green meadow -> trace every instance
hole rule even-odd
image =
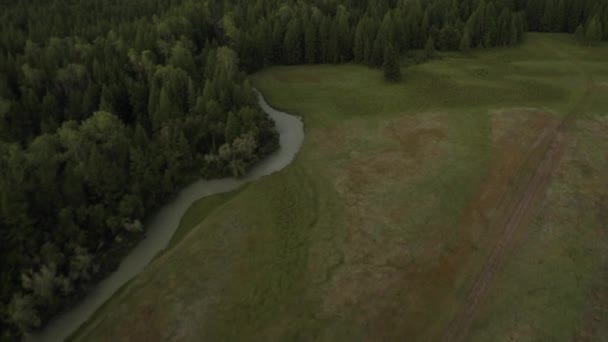
[[[573,118],[564,131],[563,152],[540,196],[529,208],[530,217],[518,227],[465,332],[466,341],[541,341],[600,340],[608,335],[608,287],[608,76],[608,44],[590,48],[577,45],[571,35],[527,33],[525,43],[516,47],[443,54],[431,61],[417,65],[403,59],[403,80],[397,84],[384,83],[381,71],[357,65],[330,65],[274,67],[250,76],[272,106],[303,118],[306,132],[305,143],[291,166],[237,191],[200,200],[188,210],[169,248],[107,303],[72,338],[79,341],[364,341],[439,341],[463,306],[470,305],[469,290],[501,236],[499,220],[510,215],[509,204],[519,202],[544,152],[538,138],[552,134],[565,117]]]

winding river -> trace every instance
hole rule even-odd
[[[181,218],[194,201],[209,196],[234,190],[245,184],[259,179],[264,176],[269,175],[282,169],[291,163],[303,143],[304,135],[303,124],[301,118],[278,111],[270,107],[259,92],[259,106],[274,120],[280,136],[280,149],[254,166],[247,176],[238,179],[230,178],[211,180],[199,180],[186,187],[168,204],[162,208],[149,220],[146,239],[142,240],[121,263],[117,270],[95,286],[85,298],[72,309],[54,318],[43,331],[26,339],[32,341],[42,341],[47,342],[62,341],[75,331],[92,316],[99,307],[105,302],[123,285],[142,271],[152,260],[155,256],[167,246],[179,225]]]

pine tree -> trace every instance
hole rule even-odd
[[[533,0],[527,2],[527,6],[525,11],[527,18],[528,25],[531,31],[537,31],[541,29],[541,23],[543,16],[543,1]]]
[[[514,15],[512,19],[514,23],[514,27],[516,28],[517,34],[517,42],[521,42],[523,39],[524,34],[525,30],[524,16],[523,13],[518,13]]]
[[[287,30],[284,40],[284,49],[283,54],[288,64],[299,64],[302,60],[302,37],[301,26],[298,19],[292,19],[289,24]]]
[[[425,55],[427,58],[431,58],[434,57],[435,53],[435,46],[434,41],[432,37],[429,37],[426,42],[424,52],[425,50]]]
[[[555,12],[554,26],[553,30],[556,32],[563,32],[566,26],[566,5],[564,0],[559,0],[557,7],[556,14]]]
[[[547,0],[542,18],[541,19],[541,30],[545,32],[551,32],[555,25],[556,13],[557,7],[554,0]]]
[[[444,26],[440,33],[440,48],[443,50],[456,50],[459,46],[461,38],[458,31],[455,28],[448,24],[448,25]]]
[[[236,138],[238,137],[240,129],[240,121],[238,117],[233,112],[229,112],[225,128],[225,134],[224,132],[225,140],[225,141],[230,143],[231,142]]]
[[[167,91],[165,87],[162,87],[160,93],[158,109],[153,118],[153,123],[156,129],[160,129],[165,121],[172,117],[174,112],[174,105],[169,96]]]
[[[496,38],[498,30],[496,21],[498,16],[496,9],[493,2],[490,2],[486,7],[484,18],[484,26],[483,33],[484,31],[483,40],[483,44],[485,47],[489,47],[497,45],[496,43],[497,39]]]
[[[578,27],[581,23],[582,7],[583,6],[582,1],[569,1],[569,5],[568,8],[566,22],[567,20],[567,26],[568,32],[574,32]]]
[[[519,30],[517,25],[518,25],[516,16],[512,16],[509,27],[509,37],[508,44],[510,45],[514,45],[518,43],[519,41]]]
[[[459,46],[459,50],[463,52],[467,52],[470,50],[471,46],[471,39],[469,31],[466,28],[461,38]]]
[[[340,58],[339,49],[339,40],[338,29],[335,23],[330,24],[329,39],[327,47],[327,62],[332,63],[338,63]]]
[[[371,59],[371,64],[375,66],[380,66],[383,62],[384,54],[388,45],[393,44],[394,40],[394,28],[392,18],[389,11],[385,16],[383,20],[374,42]]]
[[[366,18],[362,18],[359,22],[356,28],[355,35],[353,50],[354,58],[355,62],[360,63],[364,61],[365,57],[364,52],[366,40],[365,33],[365,24]]]
[[[383,69],[384,75],[385,80],[389,82],[397,82],[401,80],[401,72],[399,63],[398,59],[398,55],[391,43],[386,49],[384,55]]]
[[[341,5],[338,8],[335,21],[336,28],[338,36],[338,45],[339,61],[342,62],[352,59],[353,47],[353,39],[352,30],[349,24],[349,15],[348,11],[345,6]]]
[[[313,22],[309,20],[305,33],[305,59],[306,63],[312,64],[317,61],[318,49],[319,42],[318,41],[318,33],[317,28]]]
[[[600,42],[603,36],[602,30],[602,26],[598,16],[597,14],[590,22],[587,28],[585,36],[586,38],[587,43],[591,45],[594,45]]]
[[[582,24],[579,24],[575,31],[575,37],[577,42],[582,45],[585,44],[586,38],[586,36],[584,28]]]

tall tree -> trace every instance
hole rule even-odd
[[[310,64],[316,63],[318,59],[319,42],[318,35],[318,28],[312,20],[308,22],[305,33],[305,61]]]
[[[582,24],[579,24],[575,31],[575,37],[577,42],[582,45],[583,44],[585,44],[586,40],[586,35],[585,30]]]
[[[385,80],[389,82],[397,82],[401,80],[401,71],[399,63],[398,56],[396,49],[390,43],[385,51],[384,55],[383,70]]]
[[[285,36],[284,41],[284,48],[283,55],[285,56],[287,64],[297,64],[302,62],[303,58],[303,38],[301,25],[299,19],[294,18],[289,22]]]
[[[471,48],[471,38],[468,30],[466,28],[465,31],[464,31],[459,44],[459,50],[463,52],[468,52]]]
[[[585,35],[586,40],[588,44],[593,45],[599,43],[603,36],[602,25],[598,15],[595,15],[591,20],[588,25]]]
[[[429,37],[426,42],[424,50],[426,58],[432,58],[434,57],[436,52],[435,47],[434,41],[432,37]]]

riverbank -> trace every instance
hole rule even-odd
[[[111,299],[100,318],[74,337],[79,341],[278,341],[441,340],[450,330],[451,322],[463,323],[471,329],[455,332],[469,342],[501,339],[569,341],[581,331],[588,340],[601,340],[606,322],[601,314],[605,280],[607,238],[605,234],[606,190],[608,128],[606,118],[608,69],[604,60],[608,47],[581,48],[570,35],[530,34],[522,46],[442,55],[436,60],[403,69],[403,83],[387,85],[378,70],[355,65],[277,66],[250,77],[272,105],[302,116],[306,123],[306,140],[295,161],[281,172],[251,184],[211,212],[185,238],[152,263],[117,297]],[[576,109],[574,124],[561,134],[568,139],[558,164],[543,162],[548,138],[555,136],[555,125]],[[535,181],[539,164],[544,183]],[[546,179],[546,164],[554,168]]]
[[[130,252],[113,273],[96,285],[84,299],[72,309],[51,321],[41,333],[32,336],[28,339],[35,341],[61,341],[67,337],[92,316],[96,310],[118,290],[131,279],[144,270],[154,257],[168,245],[188,208],[196,201],[202,198],[232,191],[243,185],[283,169],[293,160],[303,141],[304,134],[302,121],[298,118],[273,109],[265,101],[263,96],[259,93],[259,103],[261,107],[274,121],[280,137],[280,149],[255,165],[245,177],[239,179],[227,178],[216,180],[198,180],[180,191],[170,203],[164,206],[149,220],[149,224],[146,230],[146,237]]]

